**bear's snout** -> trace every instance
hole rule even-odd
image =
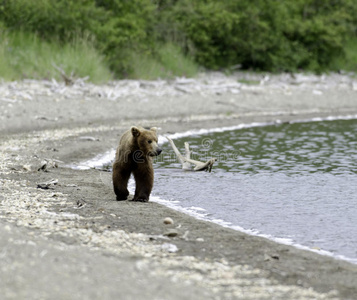
[[[161,154],[162,150],[163,149],[158,148],[154,151],[150,152],[150,155],[153,156],[157,156]]]

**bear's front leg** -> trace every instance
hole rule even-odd
[[[121,190],[117,189],[114,185],[114,191],[116,195],[116,200],[120,201],[127,200],[128,194],[129,196],[129,192],[126,188],[126,190]]]
[[[153,170],[152,166],[143,165],[139,167],[134,171],[134,176],[136,184],[135,194],[133,200],[131,201],[144,202],[148,202],[152,190],[154,178],[153,175]]]
[[[119,164],[115,163],[114,162],[113,169],[113,183],[114,191],[116,195],[116,199],[119,201],[126,200],[129,194],[127,187],[131,172],[127,169],[123,169]]]

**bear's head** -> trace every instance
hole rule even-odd
[[[159,155],[162,151],[158,146],[157,129],[156,127],[153,127],[148,130],[141,127],[132,126],[131,128],[131,132],[134,139],[139,149],[136,150],[138,150],[145,156],[155,156]]]

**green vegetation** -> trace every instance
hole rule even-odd
[[[260,81],[256,80],[255,80],[242,79],[238,80],[238,82],[248,85],[259,85],[260,83]]]
[[[200,68],[217,70],[234,68],[239,65],[243,69],[278,72],[303,70],[318,72],[343,69],[357,72],[357,1],[353,0],[238,0],[55,0],[0,0],[0,76],[7,79],[24,78],[41,78],[60,77],[53,64],[64,69],[67,74],[73,73],[79,77],[89,76],[91,81],[99,82],[114,78],[137,78],[154,79],[159,77],[194,76]]]
[[[90,40],[86,40],[82,38],[75,38],[63,44],[59,42],[47,42],[40,39],[35,34],[19,32],[9,34],[2,34],[0,42],[0,77],[9,80],[28,78],[34,78],[36,79],[49,78],[61,79],[61,74],[56,68],[61,68],[68,75],[72,74],[75,77],[84,77],[88,76],[90,81],[99,83],[107,81],[111,79],[112,75],[104,61],[104,59],[93,46]]]

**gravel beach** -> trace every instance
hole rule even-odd
[[[75,170],[67,167],[116,147],[122,133],[132,125],[157,126],[161,134],[258,122],[283,122],[332,116],[357,116],[357,79],[349,74],[312,75],[300,74],[283,74],[279,75],[238,73],[229,76],[219,73],[208,73],[193,79],[180,78],[173,80],[142,81],[124,80],[97,86],[79,79],[70,87],[61,82],[28,80],[0,83],[0,299],[357,299],[357,265],[246,234],[208,222],[201,221],[156,203],[117,202],[110,182],[111,173],[101,170]],[[164,218],[172,218],[173,224],[164,224]]]

